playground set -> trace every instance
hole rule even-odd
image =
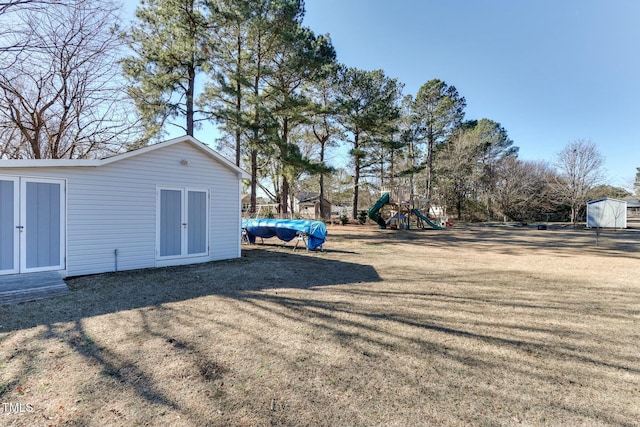
[[[409,187],[397,186],[382,190],[382,196],[368,211],[368,217],[377,223],[380,228],[405,229],[411,228],[412,217],[415,217],[415,227],[424,229],[428,227],[439,230],[451,225],[447,220],[446,216],[439,214],[431,206],[428,200],[413,195]],[[294,248],[294,252],[300,243],[303,243],[307,250],[321,249],[327,237],[326,225],[323,221],[284,219],[257,218],[242,220],[242,242],[248,244],[255,243],[257,237],[261,239],[275,237],[286,242],[297,239]],[[430,219],[426,213],[434,215],[438,219]]]
[[[383,188],[381,197],[368,211],[368,217],[379,225],[380,228],[405,229],[411,229],[412,216],[415,216],[415,227],[424,229],[428,227],[439,230],[451,225],[445,216],[437,213],[428,200],[412,194],[410,187],[402,186],[393,186],[395,187]],[[427,213],[436,214],[437,219],[430,219]]]

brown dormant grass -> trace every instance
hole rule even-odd
[[[396,231],[354,226],[331,226],[324,253],[295,251],[274,242],[244,248],[242,259],[185,267],[117,273],[70,279],[71,296],[0,308],[0,425],[39,426],[77,425],[98,426],[170,425],[175,426],[357,425],[538,426],[640,426],[640,255],[640,231],[603,231],[596,248],[593,230],[460,226],[444,231]]]

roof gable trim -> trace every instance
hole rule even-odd
[[[231,170],[237,173],[239,178],[246,179],[250,177],[245,171],[192,136],[185,135],[138,149],[119,154],[103,159],[32,159],[4,160],[0,162],[0,167],[12,167],[16,168],[21,167],[98,167],[106,165],[153,151],[176,144],[184,142],[188,143],[219,163]]]

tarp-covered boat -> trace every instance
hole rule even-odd
[[[309,220],[295,220],[279,219],[257,218],[257,219],[242,220],[242,227],[246,232],[247,237],[251,243],[255,243],[255,237],[267,238],[276,237],[287,242],[301,235],[306,238],[307,249],[311,250],[321,247],[325,242],[327,231],[325,224],[321,221]]]

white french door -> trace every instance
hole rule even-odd
[[[0,274],[14,274],[19,272],[19,264],[20,258],[19,241],[20,235],[19,228],[19,179],[16,177],[3,177],[0,177]]]
[[[0,181],[0,274],[24,273],[65,269],[65,180],[1,176]]]
[[[158,259],[164,259],[203,256],[208,255],[208,191],[200,189],[163,187],[158,189],[157,200],[157,251]]]

